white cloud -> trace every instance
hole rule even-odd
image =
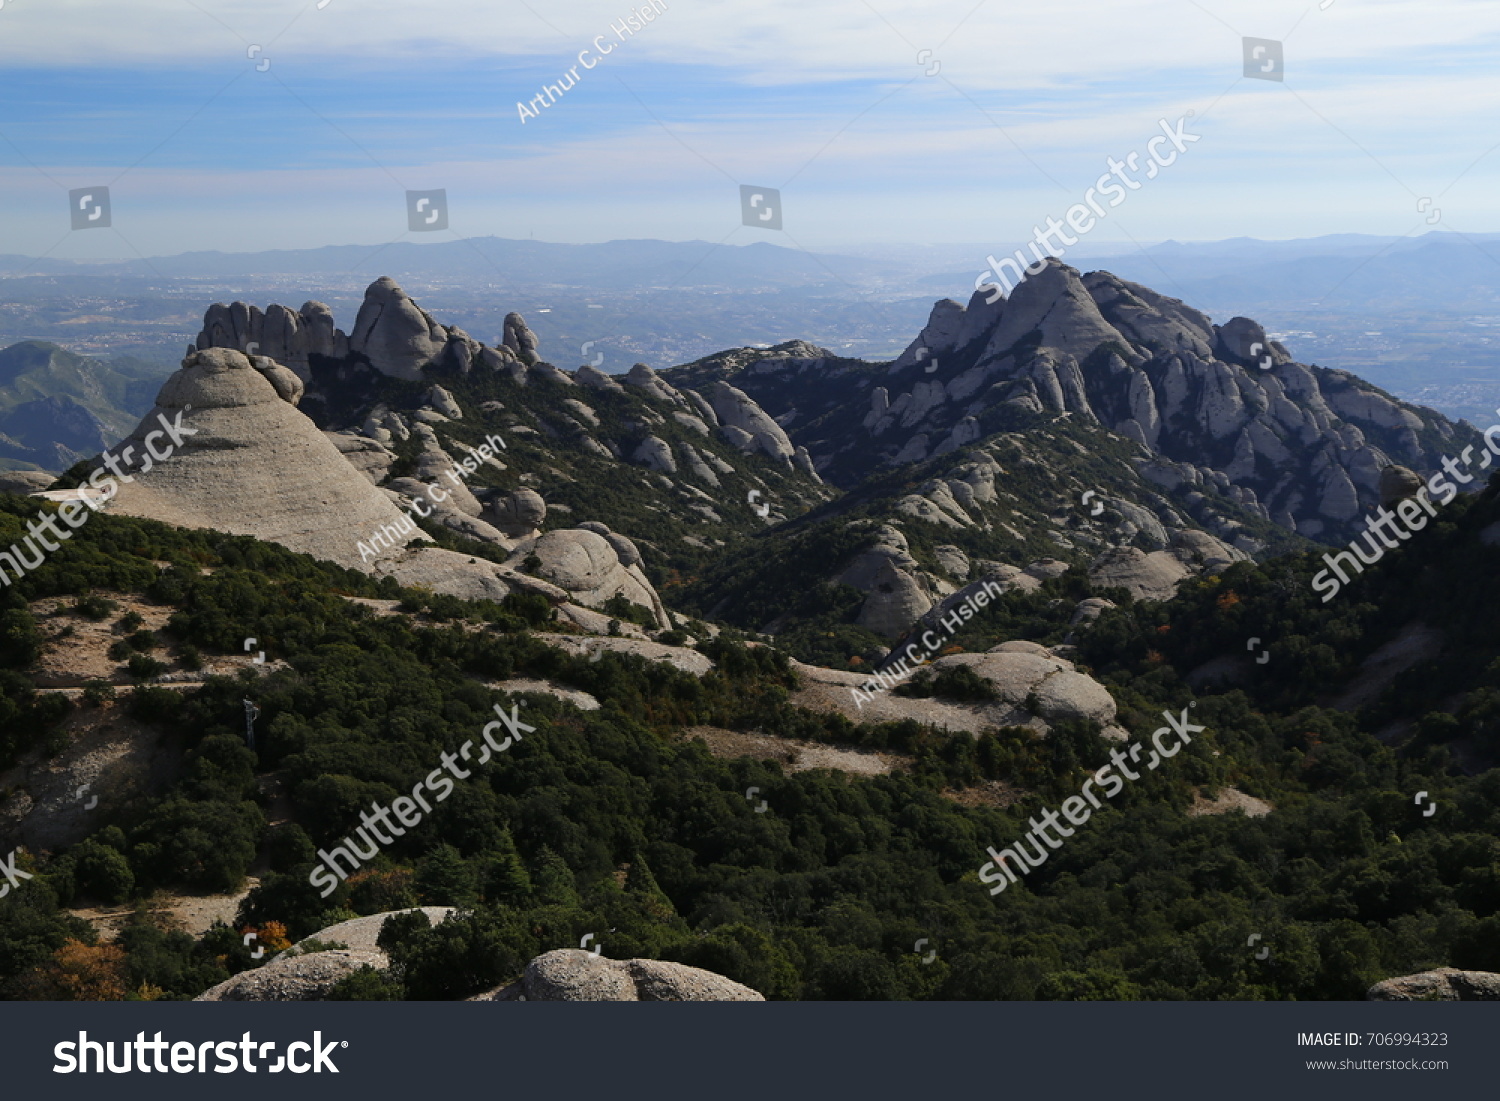
[[[351,89],[371,88],[368,106],[341,107],[336,120],[374,148],[389,174],[364,162],[333,168],[326,158],[353,148],[326,128],[313,145],[291,137],[257,147],[257,164],[183,168],[172,145],[119,180],[116,221],[148,253],[386,240],[400,232],[400,186],[448,186],[468,232],[582,241],[613,237],[721,238],[735,227],[733,180],[788,187],[788,228],[806,244],[877,239],[1008,241],[1074,202],[1112,157],[1140,148],[1162,119],[1194,109],[1202,142],[1095,237],[1125,229],[1140,239],[1308,235],[1332,231],[1403,232],[1417,221],[1413,196],[1436,195],[1489,147],[1500,88],[1491,60],[1500,0],[1337,0],[1325,11],[1313,0],[1156,0],[1019,5],[971,0],[673,0],[576,93],[523,131],[510,104],[452,96],[430,108],[400,95],[443,68],[491,58],[504,71],[564,70],[583,46],[631,10],[625,0],[580,0],[567,6],[520,0],[333,0],[320,12],[312,0],[141,0],[128,4],[49,0],[0,8],[0,64],[92,73],[163,67],[213,72],[203,95],[248,66],[247,44],[257,44],[294,86],[300,73],[345,73]],[[0,146],[0,223],[10,250],[40,252],[56,241],[57,189]],[[1468,229],[1500,226],[1500,152],[1472,167],[1441,205]],[[1239,82],[1240,33],[1286,40],[1288,83]],[[73,187],[114,178],[121,167],[43,166]],[[625,73],[681,141],[667,135],[606,72]],[[122,85],[104,108],[125,119],[151,110]],[[428,132],[458,119],[486,137],[477,143]],[[163,136],[199,104],[182,101],[159,120]],[[105,248],[109,239],[77,234],[60,248]],[[942,73],[929,79],[915,49],[931,49]],[[68,124],[97,136],[100,113]]]
[[[913,76],[921,72],[913,51],[932,48],[946,72],[973,88],[1070,90],[1080,84],[1157,78],[1165,72],[1217,65],[1231,73],[1240,55],[1236,33],[1288,40],[1288,70],[1295,75],[1320,62],[1355,61],[1368,72],[1427,50],[1493,41],[1500,26],[1500,0],[1339,0],[1325,12],[1306,0],[1146,0],[1126,5],[1107,0],[1024,5],[966,0],[848,0],[815,4],[792,0],[665,0],[669,10],[624,43],[636,60],[707,66],[749,83],[793,83]],[[545,0],[446,0],[417,4],[404,0],[333,0],[321,11],[309,0],[140,0],[127,4],[90,0],[9,4],[0,14],[0,62],[88,66],[175,65],[224,55],[226,65],[241,64],[246,44],[261,44],[266,54],[336,63],[342,58],[409,62],[416,59],[570,57],[633,9],[625,0],[575,0],[563,9]]]

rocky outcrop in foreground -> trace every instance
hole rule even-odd
[[[765,1001],[763,996],[750,988],[712,972],[680,964],[646,959],[613,960],[577,949],[561,949],[543,954],[529,963],[521,980],[470,1000],[481,1001],[558,1001],[577,1002],[600,1001]]]
[[[363,967],[375,965],[360,953],[342,950],[326,950],[307,955],[275,960],[261,967],[245,971],[199,995],[194,1001],[323,1001],[339,981]]]
[[[641,959],[613,960],[574,948],[551,951],[532,960],[519,980],[468,1000],[481,1001],[765,1001],[758,992],[712,972],[675,963]],[[367,966],[384,971],[390,960],[376,943],[386,918],[410,911],[392,911],[349,920],[322,930],[258,968],[245,971],[197,996],[196,1001],[309,1001],[325,999],[339,980]],[[432,923],[441,923],[454,912],[453,907],[421,907]],[[344,946],[300,955],[299,947],[313,941]]]
[[[389,966],[389,959],[376,943],[386,918],[409,911],[392,911],[349,920],[323,929],[274,957],[263,966],[244,971],[204,992],[194,1001],[300,1001],[323,1000],[338,981],[366,966],[382,970]],[[451,907],[420,907],[433,924],[443,922],[455,909]],[[346,947],[303,954],[298,949],[313,940],[326,944],[338,944]]]
[[[1446,967],[1416,974],[1388,979],[1372,986],[1366,995],[1367,1000],[1376,1001],[1500,1001],[1500,974],[1481,971],[1469,971]]]

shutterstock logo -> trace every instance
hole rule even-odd
[[[128,1074],[132,1072],[189,1074],[249,1072],[341,1073],[330,1056],[336,1048],[348,1048],[348,1040],[323,1042],[321,1031],[314,1032],[312,1041],[295,1041],[286,1046],[285,1053],[271,1061],[277,1047],[276,1041],[256,1042],[247,1030],[238,1041],[208,1042],[164,1041],[159,1030],[149,1042],[142,1031],[132,1040],[118,1041],[119,1062],[116,1061],[117,1042],[90,1040],[86,1031],[79,1031],[76,1039],[55,1044],[53,1074],[94,1073]]]
[[[1243,41],[1243,74],[1246,78],[1280,82],[1284,82],[1284,62],[1282,42],[1275,40],[1245,37]]]
[[[742,209],[742,223],[747,226],[775,230],[782,230],[781,199],[778,189],[745,185],[741,185],[740,190]]]
[[[409,230],[413,232],[442,231],[448,229],[448,207],[445,188],[430,190],[406,192],[408,212]]]
[[[109,190],[107,185],[70,190],[69,195],[71,218],[71,228],[75,230],[110,227],[111,223]]]

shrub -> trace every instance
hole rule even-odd
[[[502,609],[533,627],[543,627],[555,618],[555,612],[550,602],[539,593],[510,593],[499,603]]]
[[[76,846],[72,853],[76,891],[107,904],[117,904],[129,896],[134,888],[135,878],[125,856],[119,851],[91,838]]]
[[[520,974],[536,947],[531,936],[514,915],[507,919],[498,913],[456,913],[440,925],[417,932],[408,939],[387,949],[394,963],[393,969],[405,985],[408,998],[415,1000],[450,1000],[462,998],[499,984]]]
[[[95,621],[100,621],[108,617],[119,606],[116,602],[92,593],[78,599],[72,607],[73,612]]]
[[[413,886],[413,873],[407,868],[397,868],[392,870],[362,869],[350,877],[347,882],[350,889],[350,905],[362,915],[407,909],[418,905],[418,899]]]
[[[621,593],[616,593],[603,603],[600,609],[603,613],[620,620],[630,622],[649,629],[654,629],[656,625],[655,615],[650,609],[630,601]]]
[[[116,691],[113,685],[101,679],[93,679],[86,682],[83,691],[82,698],[87,705],[94,707],[99,707],[115,698]]]
[[[400,982],[392,978],[385,972],[377,970],[365,964],[358,970],[339,980],[328,992],[325,1000],[334,1001],[399,1001],[405,999],[405,989]]]
[[[254,857],[265,821],[254,803],[214,801],[192,802],[179,798],[158,805],[132,832],[131,864],[138,880],[143,879],[152,886],[168,886],[178,883],[210,891],[229,891],[239,889],[246,871]]]
[[[992,683],[967,666],[960,665],[944,669],[934,675],[925,671],[908,683],[899,686],[893,691],[898,695],[920,698],[936,697],[959,701],[982,702],[998,699],[996,689]],[[1035,704],[1034,699],[1029,699],[1028,704]]]
[[[145,654],[132,654],[127,664],[131,676],[138,681],[145,681],[161,674],[166,668],[165,664]]]
[[[310,864],[317,860],[316,847],[303,828],[295,823],[281,823],[270,832],[268,843],[268,857],[272,869],[277,872],[284,872],[300,864]]]

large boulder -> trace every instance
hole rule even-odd
[[[1217,574],[1229,566],[1248,557],[1245,553],[1202,531],[1178,530],[1172,531],[1167,548],[1147,553],[1130,546],[1115,548],[1098,556],[1089,567],[1090,578],[1095,587],[1122,587],[1140,600],[1166,600],[1175,595],[1177,584],[1183,579],[1200,573]]]
[[[918,577],[899,566],[895,560],[877,558],[876,552],[868,552],[862,558],[875,559],[878,563],[870,580],[870,587],[857,619],[858,625],[889,639],[899,638],[917,620],[933,606],[932,597]]]
[[[909,551],[909,545],[904,533],[892,525],[882,524],[874,530],[875,543],[859,553],[832,579],[835,583],[849,585],[867,592],[871,591],[888,564],[901,571],[915,571],[919,565]]]
[[[1178,582],[1191,575],[1191,571],[1175,557],[1165,552],[1146,553],[1135,547],[1119,547],[1106,552],[1098,557],[1090,567],[1090,580],[1095,587],[1118,587],[1126,589],[1135,599],[1150,600],[1168,600],[1175,594]]]
[[[1248,318],[1236,316],[1217,329],[1214,353],[1221,359],[1259,369],[1268,369],[1280,363],[1288,362],[1290,358],[1280,346],[1269,340],[1262,325]]]
[[[272,362],[221,347],[195,352],[161,388],[156,405],[131,436],[109,451],[118,457],[130,445],[137,456],[132,482],[122,482],[108,509],[190,528],[209,528],[267,540],[346,566],[369,567],[371,559],[360,551],[378,532],[384,536],[377,559],[392,556],[417,533],[414,524],[349,462],[321,431],[277,390]],[[179,420],[191,432],[169,458],[142,470],[145,436]]]
[[[502,339],[502,346],[510,350],[518,357],[524,360],[535,357],[539,344],[535,335],[529,328],[521,315],[512,311],[505,316]]]
[[[492,500],[486,509],[485,515],[496,528],[509,538],[526,538],[534,536],[547,515],[546,503],[542,496],[534,490],[524,487],[497,499]]]
[[[665,473],[677,473],[678,466],[669,446],[665,441],[655,436],[647,436],[631,456],[631,462]]]
[[[1400,465],[1391,465],[1381,471],[1379,479],[1379,490],[1381,505],[1388,508],[1401,500],[1415,496],[1425,484],[1420,476],[1408,468]]]
[[[370,437],[344,432],[326,432],[327,438],[354,467],[374,485],[378,485],[386,479],[396,457],[395,453],[378,440]]]
[[[1366,994],[1367,1000],[1375,1001],[1500,1001],[1500,974],[1445,967],[1412,975],[1387,979],[1372,986]]]
[[[686,404],[686,400],[679,391],[663,380],[645,363],[636,363],[624,377],[625,384],[643,391],[655,399],[676,404]]]
[[[591,521],[576,525],[581,530],[592,531],[606,539],[615,551],[622,565],[627,567],[638,565],[643,561],[641,553],[635,543],[627,537],[611,531],[607,526],[600,522]]]
[[[751,441],[749,445],[735,443],[743,450],[759,450],[771,458],[791,464],[796,451],[785,432],[760,406],[741,390],[721,381],[714,384],[709,396],[713,410],[724,428],[734,428],[748,436]],[[737,442],[741,437],[730,437],[727,432],[725,437]]]
[[[389,277],[381,277],[367,288],[349,342],[351,352],[363,354],[377,371],[398,378],[411,380],[420,379],[424,368],[438,357],[447,342],[448,334],[426,311],[419,306]]]
[[[324,1000],[338,981],[366,966],[376,966],[367,954],[336,949],[289,957],[279,957],[260,967],[244,971],[198,995],[194,1001],[272,1001],[276,1002]]]
[[[1075,669],[1071,662],[1034,643],[1011,640],[983,654],[956,654],[940,657],[928,667],[934,673],[965,665],[995,686],[997,700],[959,701],[938,697],[914,698],[895,694],[869,675],[791,663],[800,683],[790,702],[813,711],[841,714],[855,722],[873,723],[911,721],[939,728],[970,733],[976,737],[988,730],[1011,726],[1026,727],[1045,737],[1056,723],[1081,720],[1099,723],[1103,736],[1117,741],[1129,736],[1116,722],[1116,705],[1103,685]],[[910,677],[916,667],[894,663],[895,653],[883,667],[885,673],[902,681]]]
[[[389,576],[405,587],[427,589],[469,600],[490,600],[499,602],[512,593],[541,595],[554,605],[565,605],[572,597],[567,591],[538,578],[531,577],[514,568],[434,546],[410,549],[401,556],[382,560],[371,572],[378,576]]]
[[[719,476],[708,463],[703,454],[686,442],[678,442],[678,450],[682,454],[687,470],[694,478],[716,488],[720,485]]]
[[[428,392],[424,407],[431,409],[452,420],[462,419],[463,413],[451,392],[443,387],[434,385]]]
[[[765,1001],[764,997],[753,989],[709,971],[676,963],[639,959],[617,961],[577,949],[559,949],[540,956],[528,963],[517,992],[532,1001],[663,1001],[667,1002],[706,1001]]]
[[[348,920],[323,929],[269,960],[262,966],[244,971],[198,996],[195,1001],[298,1001],[323,1000],[338,981],[366,966],[382,970],[389,966],[388,956],[376,943],[386,918],[406,911],[391,911]],[[420,907],[434,925],[444,921],[454,912],[454,907]],[[343,947],[303,954],[302,947],[311,941]]]
[[[609,538],[596,532],[578,529],[566,529],[544,533],[534,541],[519,546],[507,565],[518,569],[533,557],[537,560],[529,569],[534,575],[567,592],[572,600],[592,608],[600,608],[612,597],[619,595],[633,603],[655,611],[661,630],[671,627],[659,598],[638,564],[626,565]]]
[[[931,664],[934,671],[963,666],[993,684],[1000,700],[1013,706],[1027,708],[1032,718],[1039,719],[1049,727],[1059,722],[1092,721],[1107,729],[1114,725],[1117,710],[1115,702],[1103,685],[1091,677],[1076,671],[1070,662],[1052,656],[1012,650],[998,650],[982,654],[953,654],[938,658]]]
[[[582,365],[575,371],[573,377],[574,381],[583,386],[607,392],[624,393],[624,388],[613,378],[589,365]]]

